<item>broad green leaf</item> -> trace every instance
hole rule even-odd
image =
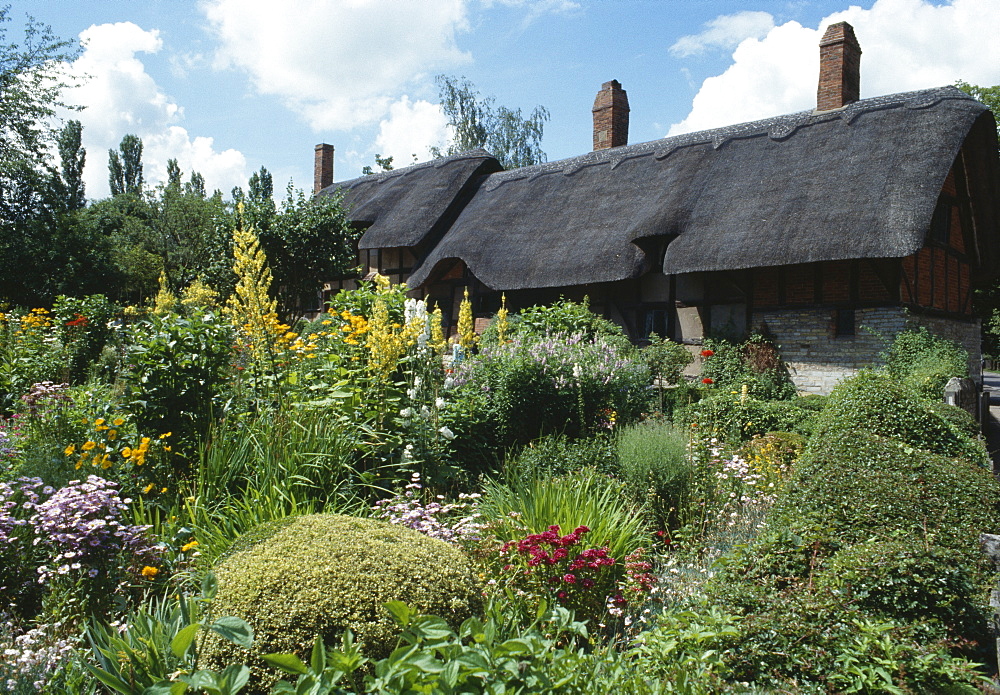
[[[197,632],[201,625],[200,623],[193,623],[180,630],[171,641],[170,649],[176,658],[182,659],[195,638]]]
[[[263,659],[269,664],[289,674],[305,674],[309,672],[309,668],[296,655],[288,653],[275,653],[273,654],[263,655]]]
[[[201,587],[202,591],[202,597],[206,600],[210,601],[214,599],[218,589],[218,583],[214,573],[208,572],[203,579]]]
[[[250,675],[250,670],[246,665],[240,664],[231,664],[223,670],[221,677],[226,687],[226,692],[235,694],[239,692],[248,682]]]
[[[400,601],[390,601],[384,604],[386,608],[401,627],[405,627],[409,625],[412,615],[410,608],[404,603]]]
[[[209,628],[224,638],[235,644],[247,648],[251,648],[253,644],[253,632],[250,626],[243,620],[234,616],[226,616],[218,619]]]
[[[325,667],[326,663],[326,650],[320,635],[317,634],[311,654],[310,663],[312,670],[316,673],[321,673]]]

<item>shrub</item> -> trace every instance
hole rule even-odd
[[[198,446],[219,410],[222,385],[231,368],[233,338],[230,326],[210,312],[194,309],[185,317],[174,314],[154,316],[136,326],[136,340],[129,357],[132,367],[130,377],[134,402],[138,405],[137,424],[141,431],[173,434],[176,452],[192,459]]]
[[[852,430],[830,432],[810,439],[790,484],[788,495],[775,512],[781,517],[776,521],[800,529],[815,527],[844,545],[900,535],[922,539],[929,533],[936,534],[936,543],[964,550],[972,563],[978,561],[977,539],[980,533],[1000,527],[1000,485],[987,470],[963,460],[946,457],[873,433]]]
[[[733,445],[773,431],[808,433],[814,425],[814,412],[801,406],[801,402],[812,399],[799,398],[785,401],[769,401],[720,391],[693,404],[680,408],[675,414],[675,422],[697,423],[699,429],[711,431]]]
[[[940,415],[936,407],[931,407],[914,393],[896,382],[890,375],[864,370],[837,386],[829,398],[828,405],[817,420],[816,433],[822,437],[835,432],[861,431],[898,440],[904,444],[946,456],[960,456],[981,465],[987,465],[989,459],[981,442],[972,439]]]
[[[933,539],[909,539],[874,540],[854,545],[835,554],[816,578],[817,589],[834,589],[846,600],[864,609],[900,622],[933,621],[947,628],[947,636],[976,640],[981,644],[988,642],[987,620],[968,562],[968,554],[934,544]]]
[[[540,438],[530,443],[505,462],[503,474],[507,480],[516,478],[526,480],[549,476],[564,475],[589,468],[608,474],[614,473],[616,469],[616,456],[614,438],[607,436],[590,437],[579,439],[572,439],[563,435],[548,435]]]
[[[951,341],[933,334],[924,327],[914,330],[907,330],[899,333],[886,351],[882,354],[888,373],[925,398],[936,400],[942,399],[944,386],[951,377],[967,377],[969,373],[969,354],[963,347]]]
[[[216,614],[243,617],[255,632],[254,655],[291,651],[303,658],[317,636],[330,644],[349,628],[365,646],[365,653],[374,659],[389,655],[397,630],[382,604],[398,599],[422,611],[445,617],[453,627],[481,610],[481,594],[468,559],[455,547],[409,529],[377,521],[336,515],[306,515],[255,532],[250,542],[238,545],[217,569],[219,587],[214,606]],[[212,639],[206,643],[205,657],[209,665],[221,667],[238,658],[221,640]],[[255,686],[257,692],[265,692],[274,675],[262,676]],[[253,671],[263,668],[259,659],[253,659]]]
[[[775,345],[764,335],[756,333],[740,345],[729,341],[707,339],[704,344],[706,349],[702,351],[704,362],[701,373],[704,382],[723,392],[741,392],[745,386],[748,397],[764,400],[781,400],[793,398],[796,392],[787,370]]]
[[[526,308],[517,313],[507,317],[506,338],[533,336],[539,338],[554,334],[581,335],[591,340],[601,337],[620,346],[627,346],[629,342],[620,326],[593,313],[589,306],[589,298],[585,297],[582,302],[576,302],[566,299],[561,299],[550,305],[540,305]],[[496,321],[492,321],[484,332],[481,341],[483,346],[497,346],[497,330]]]
[[[633,348],[620,346],[601,337],[589,338],[579,335],[554,335],[543,338],[521,336],[506,344],[483,350],[479,356],[463,362],[454,375],[454,384],[458,389],[445,414],[448,427],[459,436],[473,434],[469,423],[486,424],[484,431],[495,437],[492,448],[520,447],[544,433],[562,433],[577,436],[633,420],[644,406],[650,377],[645,365],[633,358]]]
[[[690,462],[687,457],[687,434],[682,430],[677,429],[669,422],[649,420],[638,424],[621,428],[616,439],[619,474],[632,501],[638,505],[647,504],[655,522],[662,528],[670,527],[672,518],[688,496],[691,473]]]

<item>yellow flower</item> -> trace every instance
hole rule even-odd
[[[200,544],[196,540],[192,540],[192,541],[182,546],[181,551],[183,552],[187,552],[192,549],[198,546]]]
[[[131,448],[129,447],[125,447],[120,452],[123,458],[129,458],[131,457],[133,452]]]
[[[142,577],[150,579],[154,579],[159,572],[158,568],[150,566],[144,566],[141,571]]]
[[[113,422],[114,427],[119,427],[124,424],[125,420],[122,418],[116,418]]]
[[[161,493],[165,493],[169,490],[168,489],[167,487],[163,487],[160,491]]]
[[[118,434],[117,430],[113,429],[109,431],[108,436],[109,441],[113,441],[117,438],[117,434]]]
[[[75,449],[75,444],[69,444],[64,450],[64,455],[69,456],[75,453],[76,447]]]
[[[90,451],[95,448],[96,444],[96,442],[87,440],[87,442],[82,445],[82,449],[85,451]]]
[[[147,494],[153,489],[154,485],[154,484],[150,483],[141,491],[145,494]]]
[[[332,324],[332,320],[326,319],[321,322],[321,324],[325,326],[330,325]]]
[[[159,436],[159,439],[163,439],[171,436],[173,432],[166,432],[168,433],[164,433]],[[144,441],[148,441],[148,438],[144,438]]]
[[[105,419],[103,418],[99,418],[94,421],[94,425],[96,426],[100,426],[104,424],[105,423]]]

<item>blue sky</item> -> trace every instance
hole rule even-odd
[[[631,109],[630,143],[811,108],[815,99],[819,38],[826,24],[844,20],[853,23],[862,49],[862,97],[949,84],[960,78],[976,84],[1000,84],[1000,2],[996,0],[865,0],[857,5],[831,0],[136,0],[12,0],[8,40],[15,39],[26,14],[52,27],[57,36],[85,40],[86,48],[70,69],[89,78],[66,96],[87,108],[80,114],[88,156],[86,179],[90,198],[107,195],[107,151],[127,133],[140,134],[145,144],[145,176],[154,185],[165,177],[167,157],[177,158],[183,171],[200,170],[209,186],[227,192],[263,165],[272,172],[279,192],[290,181],[311,191],[313,146],[324,141],[336,147],[335,179],[351,179],[380,152],[402,163],[427,159],[427,147],[447,142],[447,127],[437,105],[436,73],[464,76],[500,104],[528,111],[541,104],[551,112],[542,145],[551,161],[580,154],[591,149],[591,105],[602,82],[617,78],[628,92]]]

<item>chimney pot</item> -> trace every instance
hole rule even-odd
[[[314,172],[314,195],[323,189],[333,184],[334,170],[334,146],[324,143],[315,145]]]
[[[825,111],[840,108],[858,100],[860,96],[860,62],[861,50],[852,26],[845,21],[828,26],[820,42],[820,71],[817,95],[817,111]]]
[[[629,105],[626,91],[621,88],[621,84],[616,79],[603,83],[601,90],[597,94],[592,111],[593,117],[593,147],[594,151],[627,145],[628,141]]]

